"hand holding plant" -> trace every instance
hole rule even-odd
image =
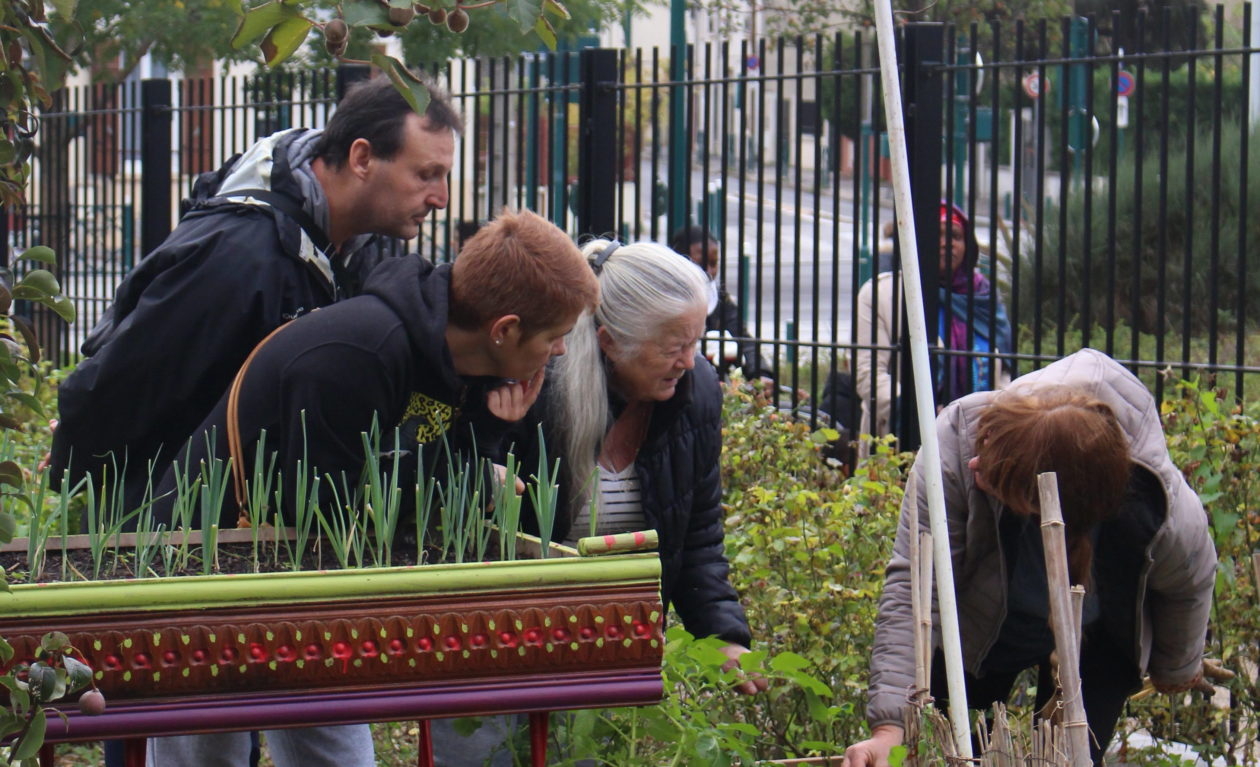
[[[755,672],[743,678],[734,688],[739,692],[746,695],[753,695],[767,689],[769,681],[762,675]],[[751,651],[747,648],[735,643],[728,643],[720,649],[729,659],[722,667],[722,671],[740,670],[740,657]]]

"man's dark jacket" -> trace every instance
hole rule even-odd
[[[361,434],[369,432],[375,416],[381,428],[380,451],[392,454],[394,426],[400,429],[401,483],[408,489],[414,484],[418,444],[424,446],[426,472],[439,471],[438,481],[445,480],[443,436],[454,453],[471,457],[477,443],[496,447],[508,424],[488,414],[485,393],[498,379],[462,377],[456,372],[445,340],[450,288],[450,264],[435,266],[415,254],[383,261],[369,277],[363,294],[304,316],[281,329],[260,348],[247,369],[239,393],[238,418],[246,467],[251,473],[259,434],[266,429],[266,452],[277,452],[276,468],[285,477],[284,512],[291,523],[297,462],[301,460],[321,477],[331,474],[340,493],[343,474],[351,492],[357,487],[366,458]],[[188,453],[179,457],[178,465],[196,467],[206,454],[205,433],[215,435],[215,455],[227,459],[227,393],[196,431]],[[236,526],[237,506],[230,496],[219,519],[222,526]],[[156,503],[158,521],[169,521],[170,496]],[[160,495],[177,487],[170,470],[160,485]],[[324,508],[330,508],[327,480],[322,489]]]
[[[647,526],[658,531],[662,566],[662,597],[664,604],[673,604],[689,633],[701,637],[713,635],[749,647],[751,637],[745,613],[729,580],[729,564],[724,551],[724,515],[721,503],[720,459],[722,398],[716,372],[703,358],[697,357],[695,367],[680,380],[672,399],[656,404],[635,464]],[[536,473],[539,456],[535,425],[542,422],[549,461],[557,455],[561,445],[551,408],[552,387],[545,385],[539,400],[513,434],[522,477]],[[551,539],[561,541],[570,536],[569,481],[562,485]],[[619,413],[624,404],[610,393],[611,406]],[[524,522],[537,526],[531,516]]]
[[[250,350],[276,326],[339,298],[337,286],[327,273],[301,257],[303,234],[299,224],[268,206],[221,198],[199,199],[164,243],[139,263],[118,288],[112,308],[114,329],[98,352],[81,363],[59,388],[60,422],[54,434],[51,469],[57,482],[68,467],[72,483],[89,472],[98,486],[104,474],[112,491],[115,461],[120,471],[125,463],[126,499],[129,510],[142,502],[152,463],[154,483],[223,393]],[[295,130],[267,140],[275,141],[270,172],[271,189],[302,203],[301,189],[289,165],[289,147],[307,131]],[[382,257],[379,244],[373,240],[346,259],[346,272],[335,279],[344,286],[357,280]],[[239,159],[230,170],[241,171]]]

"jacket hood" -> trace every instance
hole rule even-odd
[[[326,232],[329,228],[329,204],[310,164],[316,155],[322,131],[303,128],[295,128],[276,133],[256,142],[228,168],[221,184],[214,194],[220,196],[241,190],[262,189],[280,193],[297,201],[316,224]],[[328,256],[319,250],[306,232],[294,221],[285,216],[276,216],[286,249],[314,267],[331,283],[335,283],[334,270]],[[370,235],[361,235],[349,239],[341,248],[348,266],[350,257],[372,240]],[[235,204],[252,204],[269,207],[267,202],[248,197],[231,199]]]
[[[429,366],[429,373],[441,378],[444,384],[456,392],[465,384],[456,372],[444,337],[449,313],[451,264],[434,265],[417,254],[409,255],[384,260],[372,270],[364,285],[364,293],[379,298],[395,313],[403,325],[417,364]]]

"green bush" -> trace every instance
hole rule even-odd
[[[1166,175],[1156,152],[1148,153],[1138,164],[1133,151],[1125,152],[1111,188],[1096,187],[1089,212],[1085,210],[1083,190],[1076,188],[1065,201],[1067,228],[1059,230],[1060,212],[1056,206],[1048,205],[1044,215],[1045,233],[1039,255],[1032,239],[1022,241],[1019,257],[1017,324],[1033,324],[1038,309],[1042,314],[1042,334],[1050,327],[1103,326],[1121,321],[1142,333],[1205,333],[1214,327],[1226,332],[1244,320],[1237,313],[1240,300],[1254,306],[1260,295],[1260,217],[1248,214],[1239,189],[1245,171],[1247,208],[1260,199],[1260,136],[1251,136],[1246,167],[1240,162],[1242,130],[1236,122],[1222,126],[1220,167],[1213,171],[1212,134],[1203,131],[1195,135],[1193,165],[1188,167],[1185,145],[1169,146]],[[1211,194],[1219,194],[1219,217],[1214,222],[1210,206]],[[1114,238],[1108,230],[1114,194]],[[1240,237],[1246,244],[1242,266],[1239,262]],[[1161,212],[1161,183],[1166,195]],[[1220,181],[1213,190],[1214,171]]]
[[[719,670],[724,660],[711,640],[695,640],[679,630],[670,630],[665,659],[666,701],[654,708],[584,712],[567,716],[560,737],[576,756],[600,755],[600,764],[730,764],[785,757],[842,753],[846,744],[865,737],[865,689],[877,601],[896,528],[905,469],[911,456],[895,454],[886,444],[851,478],[824,457],[824,446],[838,435],[826,429],[815,432],[766,405],[748,386],[728,392],[724,414],[722,471],[728,509],[726,543],[732,579],[748,612],[755,646],[744,662],[744,673],[761,673],[773,682],[766,693],[744,697],[730,689],[734,673]]]
[[[1227,684],[1228,708],[1219,707],[1200,693],[1174,697],[1152,696],[1129,705],[1129,725],[1148,728],[1158,737],[1191,743],[1207,761],[1223,756],[1227,764],[1256,764],[1255,744],[1260,741],[1260,696],[1257,671],[1260,660],[1260,601],[1251,557],[1260,547],[1260,418],[1240,407],[1228,407],[1220,391],[1192,383],[1179,383],[1175,396],[1165,400],[1162,407],[1170,452],[1204,502],[1219,557],[1216,586],[1207,652],[1239,675]],[[1133,760],[1133,764],[1160,764],[1158,753],[1146,761]]]

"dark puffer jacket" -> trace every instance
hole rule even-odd
[[[52,479],[58,483],[68,467],[72,483],[89,474],[96,483],[124,466],[128,509],[141,504],[152,462],[155,481],[223,393],[250,350],[273,329],[295,317],[333,302],[346,281],[356,282],[381,258],[377,240],[357,241],[362,247],[343,262],[353,278],[340,268],[334,281],[332,266],[317,253],[297,223],[267,206],[217,198],[200,201],[159,248],[143,259],[118,288],[111,310],[114,326],[103,348],[80,364],[59,388],[60,424],[55,432],[51,460]],[[288,160],[295,141],[313,141],[313,132],[295,129],[263,140],[219,176],[269,179],[271,190],[308,205]],[[254,169],[266,165],[266,174]]]
[[[502,380],[482,377],[464,378],[456,372],[444,337],[449,308],[450,264],[435,267],[415,254],[386,261],[375,269],[361,295],[299,318],[265,341],[248,366],[239,391],[238,414],[244,465],[252,470],[259,435],[266,429],[266,452],[277,452],[276,469],[285,477],[284,514],[292,522],[298,461],[335,480],[322,483],[323,508],[336,508],[330,486],[356,488],[366,459],[362,437],[378,418],[382,453],[392,453],[394,427],[400,431],[400,488],[414,487],[418,445],[423,445],[427,474],[445,481],[444,437],[454,454],[470,458],[479,450],[472,437],[485,447],[479,451],[491,458],[509,424],[494,417],[486,407],[486,392]],[[227,393],[194,433],[194,439],[177,464],[196,468],[207,453],[207,434],[214,436],[213,453],[227,460]],[[156,513],[158,521],[169,522],[176,479],[169,470],[160,485]],[[238,515],[234,497],[227,499],[219,521],[221,526],[234,526]]]
[[[689,633],[702,637],[711,635],[748,647],[751,640],[747,619],[729,580],[729,564],[724,551],[724,522],[720,476],[722,396],[714,368],[698,357],[694,368],[681,379],[672,398],[654,407],[648,430],[636,460],[646,523],[659,534],[662,569],[662,599],[667,606],[671,601]],[[549,459],[555,459],[561,442],[554,429],[555,417],[549,417],[552,388],[545,385],[539,401],[515,431],[515,450],[524,477],[538,471],[537,423],[542,423]],[[562,511],[555,521],[552,540],[563,540],[568,536],[572,520]],[[557,509],[567,509],[571,487],[562,486]],[[623,405],[613,398],[610,404],[618,413]],[[537,524],[531,517],[525,523]]]

